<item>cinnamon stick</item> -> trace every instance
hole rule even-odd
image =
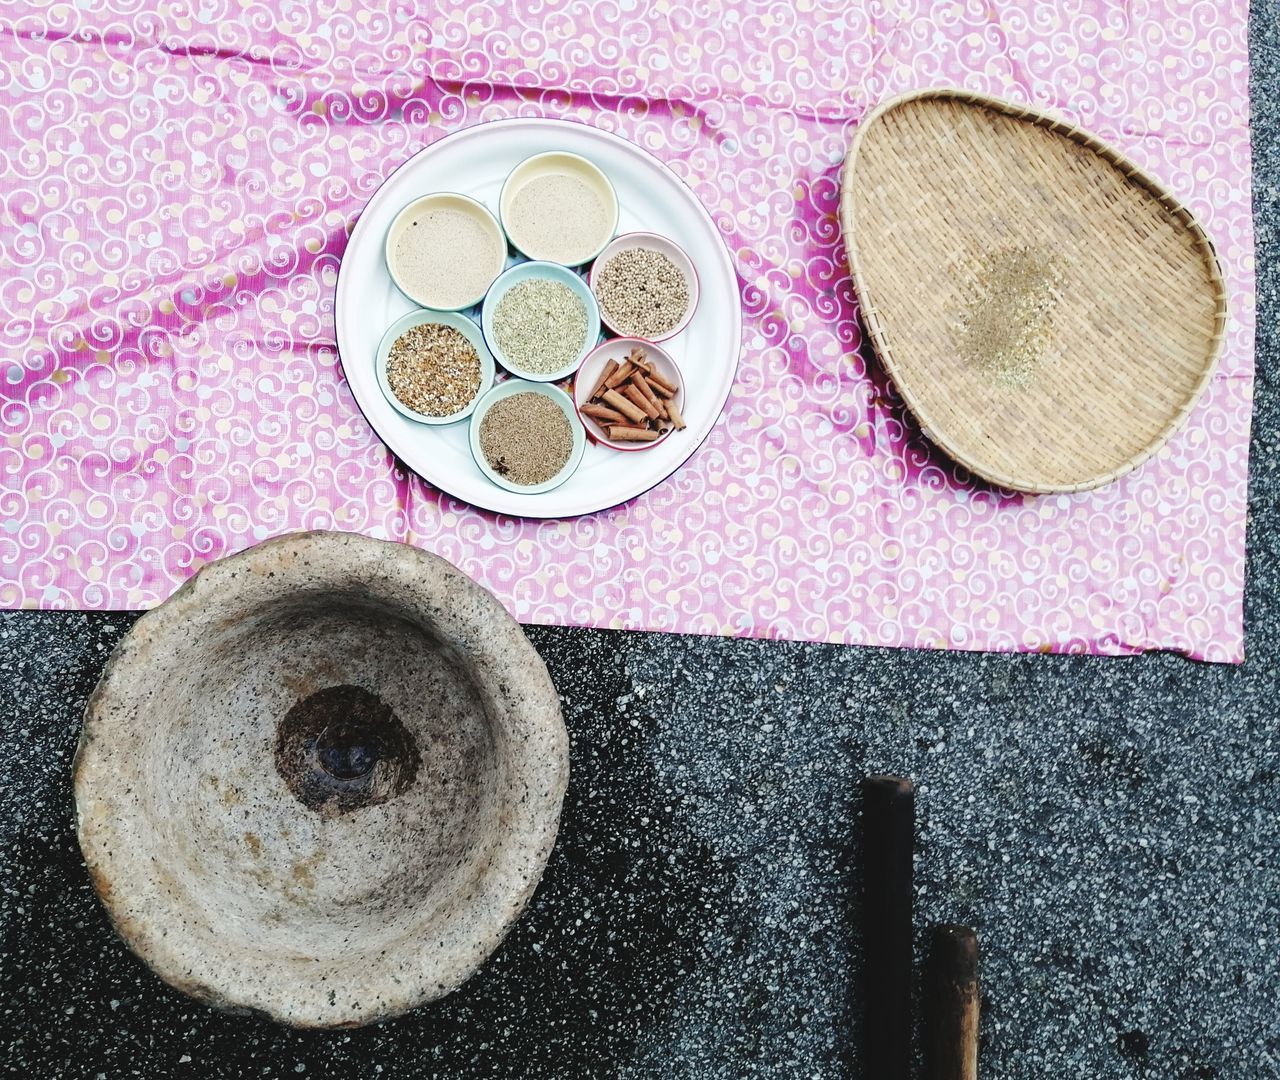
[[[665,403],[668,414],[676,429],[677,430],[684,430],[687,426],[683,417],[676,405],[674,399],[672,399]]]
[[[581,410],[584,414],[601,421],[608,423],[618,423],[623,422],[624,418],[622,414],[612,409],[599,405],[589,404],[582,406]]]
[[[643,423],[646,418],[646,413],[617,391],[609,388],[603,395],[603,400],[610,406],[627,418],[638,423]]]
[[[655,367],[651,367],[646,373],[646,380],[653,386],[655,390],[665,390],[668,392],[666,396],[674,395],[677,391],[677,387],[658,372]]]
[[[635,366],[630,360],[626,360],[623,364],[616,369],[605,381],[604,385],[608,390],[619,386],[628,379]]]
[[[659,417],[666,417],[666,411],[662,403],[654,393],[642,372],[638,370],[632,373],[630,381],[645,397],[653,408],[657,410]]]
[[[660,433],[651,429],[626,426],[613,426],[609,428],[610,440],[621,442],[627,441],[638,442],[652,442],[660,438]]]
[[[607,379],[613,375],[617,370],[619,366],[617,360],[610,359],[607,363],[592,391],[588,396],[588,401],[592,400],[598,397],[605,387]]]
[[[631,383],[626,386],[620,388],[621,393],[626,397],[648,417],[655,420],[658,416],[658,410],[650,404],[647,398]]]

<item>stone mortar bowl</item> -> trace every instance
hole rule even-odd
[[[493,596],[449,563],[412,547],[336,532],[291,534],[210,565],[137,623],[117,647],[88,705],[73,773],[79,840],[94,885],[120,935],[166,982],[211,1004],[304,1027],[353,1026],[384,1019],[447,994],[473,974],[504,938],[534,890],[553,845],[568,772],[567,741],[556,691],[536,650]]]

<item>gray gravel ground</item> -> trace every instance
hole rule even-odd
[[[455,996],[396,1022],[344,1034],[302,1034],[210,1012],[161,985],[113,939],[79,862],[69,809],[69,765],[85,697],[132,615],[21,613],[0,617],[0,1065],[24,1076],[857,1076],[856,864],[859,778],[868,771],[906,772],[920,781],[917,922],[962,921],[978,927],[984,947],[983,1076],[1005,1078],[1280,1078],[1280,738],[1276,733],[1280,509],[1277,287],[1280,282],[1280,29],[1273,4],[1254,8],[1255,181],[1261,330],[1250,500],[1247,662],[1240,668],[1201,665],[1163,654],[1125,660],[925,653],[539,628],[530,630],[565,698],[574,770],[560,841],[531,909],[493,961]]]

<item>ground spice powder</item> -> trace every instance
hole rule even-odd
[[[1018,247],[989,254],[973,271],[961,296],[962,309],[956,322],[957,346],[960,355],[984,376],[1002,386],[1025,387],[1035,379],[1042,364],[1050,358],[1053,339],[1053,318],[1060,299],[1062,275],[1052,256],[1032,247]]]
[[[489,466],[497,473],[512,483],[522,486],[533,486],[551,479],[560,472],[568,461],[573,447],[572,429],[563,410],[545,394],[531,391],[511,395],[496,402],[485,414],[480,424],[479,437],[480,448]]]
[[[478,351],[458,329],[441,324],[427,323],[412,327],[399,336],[391,346],[386,365],[387,382],[395,396],[410,409],[423,415],[437,417],[450,416],[466,407],[479,390],[482,372]]]

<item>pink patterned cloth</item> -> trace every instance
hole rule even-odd
[[[308,2],[89,0],[0,8],[0,341],[0,606],[139,608],[161,601],[199,565],[288,529],[340,528],[409,541],[441,554],[484,583],[523,621],[910,646],[1118,653],[1162,647],[1217,661],[1240,661],[1254,307],[1245,3],[802,0],[716,4],[678,0],[531,0],[517,4]],[[572,117],[624,135],[657,155],[689,183],[724,233],[740,277],[745,326],[741,365],[726,411],[707,442],[674,477],[626,506],[576,521],[529,522],[494,516],[441,496],[394,461],[355,408],[335,352],[332,306],[337,268],[353,220],[389,170],[451,130],[512,114]],[[861,342],[836,216],[839,165],[858,119],[889,94],[932,84],[958,85],[1055,109],[1120,146],[1189,202],[1218,244],[1232,291],[1231,330],[1219,373],[1187,426],[1154,461],[1109,488],[1076,496],[1016,497],[976,484],[929,446]]]

